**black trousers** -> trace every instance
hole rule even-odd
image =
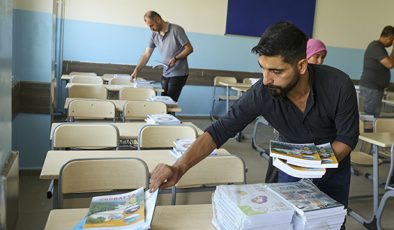
[[[168,96],[172,98],[173,100],[177,102],[182,90],[182,89],[186,82],[188,75],[186,75],[184,76],[166,77],[162,76],[161,79],[161,84],[164,91],[164,92],[161,93],[162,96]]]

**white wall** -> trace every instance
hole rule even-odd
[[[394,24],[394,16],[393,12],[394,8],[394,0],[317,0],[315,15],[314,33],[314,37],[321,39],[329,46],[344,48],[348,48],[365,49],[369,42],[378,39],[384,26]]]

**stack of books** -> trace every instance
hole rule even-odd
[[[146,79],[137,78],[136,80],[132,82],[133,87],[138,88],[153,88],[153,85],[154,81],[144,80]]]
[[[93,197],[87,215],[74,229],[150,229],[157,200],[158,190],[152,193],[149,191],[144,192],[144,188],[143,187],[131,192],[122,194],[101,196]]]
[[[196,139],[177,139],[174,143],[175,146],[170,151],[171,154],[177,158],[180,158],[186,151],[191,145],[195,140]],[[210,156],[214,156],[217,155],[217,150],[215,149],[210,155]]]
[[[166,125],[176,125],[181,124],[181,121],[174,116],[170,114],[149,114],[151,115],[147,115],[147,119],[146,120],[147,124],[151,124]]]
[[[148,101],[155,101],[162,102],[167,105],[177,105],[177,104],[171,97],[167,96],[151,96],[149,99],[148,97]]]
[[[213,206],[213,218],[212,222],[216,229],[222,230],[255,229],[263,230],[274,229],[289,230],[293,229],[291,221],[294,213],[293,208],[271,191],[263,184],[254,184],[244,185],[222,185],[217,187],[214,193],[212,202]]]
[[[280,196],[282,200],[291,205],[294,209],[296,214],[293,219],[293,223],[294,229],[300,229],[304,230],[311,229],[340,229],[347,212],[344,206],[319,190],[310,180],[302,180],[298,182],[270,184],[266,187]]]
[[[298,144],[275,141],[271,140],[270,145],[270,156],[274,158],[273,161],[273,165],[284,172],[292,176],[300,178],[321,178],[325,173],[327,168],[338,168],[338,162],[332,149],[330,143],[320,145],[316,145],[312,143]]]

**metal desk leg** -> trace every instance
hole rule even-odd
[[[55,179],[53,181],[53,197],[52,195],[53,203],[52,201],[53,205],[53,209],[57,209],[59,208],[58,197],[59,196],[58,191],[59,193],[58,188],[58,181],[59,180]]]
[[[226,96],[227,94],[226,103],[226,114],[229,109],[229,87],[227,84],[226,89]]]
[[[363,217],[349,208],[348,214],[352,217],[358,222],[362,224],[368,229],[376,229],[380,230],[380,225],[377,220],[376,216],[377,210],[378,212],[379,198],[378,187],[379,183],[379,179],[378,175],[379,171],[378,160],[378,146],[372,144],[373,164],[373,210],[371,218],[367,220]]]

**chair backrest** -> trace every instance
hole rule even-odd
[[[220,159],[222,156],[214,158],[209,161],[201,161],[187,172],[180,180],[175,187],[198,187],[215,185],[224,184],[241,184],[246,182],[246,169],[244,161],[240,157],[233,155],[228,156],[224,156]],[[222,164],[218,162],[225,162],[225,168],[217,165]],[[222,175],[219,181],[217,177],[211,175]],[[216,174],[213,170],[217,170]],[[208,168],[211,170],[206,170]]]
[[[90,100],[76,99],[69,102],[68,113],[68,117],[73,121],[77,119],[111,119],[115,122],[115,114],[116,108],[114,103],[110,101],[100,100]]]
[[[233,83],[237,83],[237,79],[234,77],[218,76],[217,75],[214,79],[214,86],[218,85],[219,82]]]
[[[91,197],[98,195],[119,193],[121,191],[130,191],[142,187],[147,188],[149,181],[149,172],[146,163],[140,159],[136,158],[102,158],[94,159],[75,159],[68,162],[61,168],[59,176],[59,192],[58,199],[60,208],[65,208],[63,204],[67,198],[78,197]]]
[[[138,149],[147,148],[153,149],[166,148],[173,148],[175,139],[193,139],[197,138],[197,133],[194,127],[186,125],[145,125],[140,131],[138,137]]]
[[[365,125],[363,120],[359,120],[359,132],[360,134],[365,132]]]
[[[110,85],[130,85],[132,84],[130,79],[126,78],[113,78],[107,83]]]
[[[71,72],[68,74],[72,76],[73,75],[78,75],[93,76],[97,76],[97,74],[93,72],[77,72],[73,71],[75,72]]]
[[[75,75],[71,77],[70,82],[71,83],[77,83],[94,84],[103,84],[103,80],[102,78],[97,76],[83,75]]]
[[[129,101],[124,105],[123,114],[123,120],[143,120],[150,114],[166,114],[167,112],[167,105],[161,102],[145,101]]]
[[[102,99],[107,99],[107,90],[104,85],[72,85],[69,89],[69,97],[72,98],[83,98]]]
[[[116,126],[110,124],[88,123],[63,123],[56,127],[54,130],[52,141],[52,149],[72,148],[89,149],[112,148],[117,148],[119,144],[119,132]]]
[[[122,100],[139,101],[137,100],[143,101],[147,100],[149,97],[157,95],[153,89],[149,88],[140,88],[124,87],[126,88],[121,88],[119,94],[119,99]]]
[[[374,128],[374,132],[389,132],[394,133],[394,118],[379,118],[375,120]]]

